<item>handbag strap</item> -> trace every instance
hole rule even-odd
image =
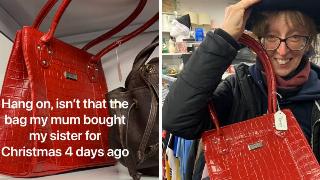
[[[130,14],[128,18],[127,18],[123,21],[117,26],[111,30],[93,40],[87,43],[82,49],[87,51],[87,50],[100,43],[108,39],[114,35],[119,32],[127,26],[134,20],[137,18],[137,17],[142,11],[146,4],[147,0],[140,0],[138,5],[134,11]]]
[[[133,153],[128,153],[130,154],[126,157],[123,157],[124,162],[128,169],[129,173],[130,176],[133,177],[134,180],[139,180],[141,175],[137,172],[137,165]],[[120,125],[119,128],[120,143],[122,147],[122,149],[127,149],[130,151],[128,144],[128,129],[130,121],[127,120],[127,121],[126,125]],[[137,103],[137,102],[134,101],[129,108],[128,113],[129,117],[126,119],[129,119],[131,110],[136,107]]]
[[[53,21],[51,23],[51,27],[50,25],[49,31],[40,38],[40,43],[44,43],[43,44],[47,43],[52,39],[58,24],[62,16],[69,4],[70,4],[71,0],[63,0],[54,16]]]
[[[94,56],[92,57],[91,62],[92,63],[99,63],[97,62],[101,60],[101,57],[110,51],[114,48],[126,42],[141,33],[146,29],[156,22],[159,18],[159,16],[157,12],[156,14],[143,25],[134,31],[109,45]],[[70,4],[71,0],[63,0],[56,13],[49,29],[49,31],[40,38],[40,43],[43,44],[47,44],[52,39],[58,24],[62,16],[69,4]],[[95,42],[102,42],[102,41],[107,39],[111,34],[113,35],[118,32],[115,30],[110,30],[112,31],[103,35],[97,38],[97,41],[96,41],[89,46],[91,48],[92,46],[98,44]],[[130,20],[126,20],[116,27],[113,29],[118,28],[116,29],[124,28],[127,23],[132,20],[128,19]],[[136,18],[138,16],[137,12],[142,8],[143,2],[142,2],[137,6],[139,6],[137,11],[133,11],[137,13],[129,15]],[[145,0],[140,0],[143,1]]]
[[[146,62],[153,52],[154,50],[153,48],[148,51],[150,52],[144,52],[147,54],[138,54],[133,63],[134,69],[137,70],[141,68]],[[155,43],[159,43],[159,36],[156,36],[151,43],[151,44]],[[141,57],[142,56],[144,57]]]
[[[121,44],[122,44],[130,40],[131,39],[144,31],[157,21],[158,21],[159,17],[159,13],[158,12],[144,24],[134,31],[124,36],[118,40],[112,43],[105,48],[103,49],[94,56],[93,55],[91,63],[97,63],[105,54],[109,52],[113,49]]]
[[[143,78],[145,82],[149,89],[149,91],[151,95],[151,101],[149,114],[147,122],[146,127],[142,136],[138,149],[136,156],[132,155],[129,155],[129,157],[125,159],[128,166],[130,172],[133,172],[129,174],[135,174],[136,170],[136,166],[138,166],[146,160],[151,157],[154,156],[158,149],[158,147],[159,143],[154,144],[150,146],[149,145],[148,152],[146,152],[147,145],[151,136],[151,134],[157,120],[158,104],[158,96],[152,84],[143,76]],[[124,130],[124,126],[120,127],[121,132],[120,134],[124,135],[125,133],[125,137],[120,137],[121,144],[123,149],[128,149],[129,145],[128,138],[131,135],[127,133],[130,131],[128,130],[130,121],[130,116],[132,109],[136,107],[138,103],[138,102],[134,101],[129,108],[128,115],[128,120],[126,126],[126,130]],[[134,157],[138,157],[137,161]]]
[[[158,95],[155,88],[152,83],[149,82],[146,77],[142,75],[142,77],[148,88],[150,92],[151,96],[151,101],[149,114],[147,122],[146,127],[142,136],[138,149],[136,156],[132,155],[126,158],[125,159],[127,165],[131,176],[134,177],[138,177],[136,167],[143,163],[147,159],[153,156],[157,153],[159,143],[149,146],[148,151],[146,153],[147,146],[157,119],[158,101]],[[138,54],[135,60],[136,63],[142,60],[145,62],[144,59],[148,59],[152,53],[154,49],[158,46],[159,42],[158,35],[151,43]],[[121,137],[121,143],[123,146],[123,148],[128,148],[128,136],[131,134],[127,134],[130,122],[128,121],[126,125],[127,130],[121,129],[123,136],[125,132],[125,137]],[[134,101],[129,109],[128,115],[128,119],[130,119],[131,110],[139,103]],[[134,71],[132,70],[128,76],[126,82],[126,88],[128,85],[128,80]],[[133,158],[137,156],[137,159]]]
[[[141,140],[138,150],[136,154],[130,153],[128,157],[124,157],[124,159],[125,163],[128,168],[130,176],[135,180],[141,179],[140,178],[141,174],[137,172],[137,167],[146,160],[151,157],[155,155],[158,151],[157,152],[159,143],[154,144],[150,146],[147,153],[145,152],[146,150],[147,144],[151,136],[152,130],[156,122],[157,118],[156,119],[158,104],[158,98],[149,84],[148,87],[150,89],[151,95],[151,104],[150,111],[146,127]],[[120,139],[121,145],[123,149],[129,149],[130,151],[128,144],[129,144],[128,140],[128,136],[130,136],[130,134],[128,134],[129,130],[128,131],[130,120],[130,115],[133,108],[136,108],[138,102],[133,102],[129,108],[127,121],[126,126],[122,125],[123,126],[119,126],[120,133]]]
[[[259,58],[262,65],[264,69],[266,74],[268,95],[268,113],[275,113],[277,110],[277,105],[275,76],[273,70],[270,59],[269,58],[266,51],[265,50],[260,43],[259,43],[253,38],[246,34],[244,34],[240,37],[239,42],[247,46],[255,52]]]
[[[56,4],[57,0],[48,0],[41,10],[38,14],[32,25],[33,28],[38,29],[40,25],[43,21],[43,20],[47,15],[54,5]]]
[[[155,48],[159,45],[159,41],[158,35],[152,42],[151,44],[150,44],[141,51],[139,53],[136,57],[133,64],[132,70],[127,77],[126,81],[125,82],[125,87],[128,87],[128,81],[132,75],[138,71],[141,67],[141,66],[145,64],[145,63],[153,52]]]
[[[91,41],[82,48],[83,50],[87,50],[101,42],[109,38],[115,34],[119,32],[134,20],[141,13],[143,9],[146,4],[147,0],[140,0],[139,4],[138,5],[131,15],[127,18],[121,23],[117,26],[111,30],[95,39]],[[60,19],[68,5],[70,4],[71,0],[64,0],[60,6],[56,14],[55,15],[53,22],[51,24],[49,31],[46,35],[42,37],[41,41],[44,43],[49,42],[52,38],[55,32],[58,22],[59,24]],[[44,8],[44,13],[48,14],[48,12],[57,1],[58,0],[50,0],[49,4],[48,2],[48,7]],[[40,16],[39,19],[44,18],[43,16]]]
[[[266,74],[267,83],[268,97],[268,112],[269,114],[274,113],[276,112],[277,108],[276,89],[275,84],[275,78],[272,67],[271,63],[267,54],[263,47],[253,38],[248,35],[244,34],[242,34],[241,38],[240,36],[239,42],[247,46],[255,52],[259,58],[264,69]],[[216,128],[218,134],[221,135],[221,132],[218,119],[212,103],[209,103],[208,107],[210,116]]]
[[[154,90],[152,84],[148,83],[148,82],[146,79],[145,82],[147,82],[148,87],[151,94],[151,98],[150,111],[148,118],[148,121],[144,132],[142,137],[141,142],[138,149],[137,156],[139,160],[138,164],[142,163],[145,160],[150,157],[154,155],[154,154],[158,148],[154,148],[157,147],[158,147],[158,143],[150,147],[150,151],[146,154],[145,152],[147,145],[148,142],[151,136],[152,130],[154,128],[157,118],[156,119],[157,114],[158,104],[158,99],[157,95]]]

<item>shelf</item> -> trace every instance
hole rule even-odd
[[[162,14],[173,15],[175,15],[174,12],[162,12]]]
[[[177,78],[167,75],[162,74],[162,79],[170,83],[173,83]]]
[[[186,54],[192,54],[190,53],[162,53],[163,56],[180,56]]]

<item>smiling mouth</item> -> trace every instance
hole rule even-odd
[[[275,58],[275,59],[278,63],[280,65],[284,65],[288,63],[293,59],[291,58],[282,59],[278,58]]]

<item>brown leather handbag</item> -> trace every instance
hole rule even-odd
[[[108,93],[107,94],[107,99],[109,100],[127,101],[129,105],[126,109],[114,108],[116,109],[110,108],[110,114],[118,116],[125,116],[125,124],[119,124],[112,126],[109,130],[109,142],[111,148],[120,149],[129,149],[129,156],[120,158],[120,162],[127,167],[128,167],[129,173],[134,179],[140,179],[140,173],[148,175],[154,175],[158,176],[158,166],[159,160],[158,156],[159,134],[159,126],[158,119],[159,115],[158,111],[159,95],[159,74],[158,76],[159,61],[158,57],[152,58],[148,63],[147,60],[158,45],[158,36],[154,41],[140,52],[136,57],[133,64],[132,70],[129,74],[125,82],[125,87],[120,87]]]
[[[260,44],[248,35],[244,35],[238,40],[242,43],[248,46],[256,52],[260,59],[265,71],[267,79],[268,97],[268,113],[265,115],[223,127],[219,127],[219,123],[212,105],[209,105],[209,110],[211,117],[216,129],[204,132],[202,136],[206,161],[210,179],[268,179],[279,180],[284,179],[297,180],[304,179],[313,180],[320,179],[320,167],[300,127],[292,113],[289,109],[277,110],[277,103],[275,87],[275,80],[270,61],[265,51]]]

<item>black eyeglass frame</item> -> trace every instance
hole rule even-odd
[[[279,43],[276,48],[272,49],[266,49],[265,45],[264,44],[263,39],[267,38],[265,37],[261,37],[259,38],[265,50],[270,51],[274,51],[278,49],[282,41],[283,42],[284,42],[287,48],[292,51],[300,51],[304,49],[309,42],[310,38],[310,36],[298,35],[292,35],[294,36],[290,36],[283,39],[279,37],[275,36],[271,36],[271,37],[276,38],[279,40]],[[295,50],[290,48],[287,43],[287,41],[290,37],[291,38],[293,37],[301,37],[305,38],[305,43],[303,47],[300,48],[302,49],[295,49]]]

